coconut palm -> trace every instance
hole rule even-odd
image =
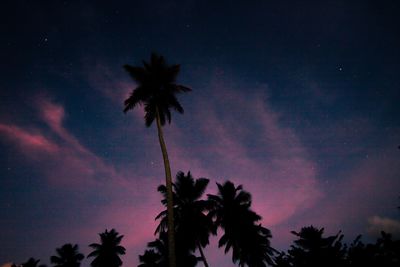
[[[75,245],[69,244],[65,244],[60,248],[56,248],[57,256],[51,256],[50,260],[53,265],[54,263],[54,267],[80,267],[81,262],[84,257],[84,255],[78,252],[78,246],[76,243]]]
[[[176,84],[176,79],[180,69],[180,65],[176,65],[168,66],[163,56],[152,53],[150,63],[143,61],[143,67],[136,67],[128,65],[123,66],[137,84],[137,86],[128,98],[124,102],[125,107],[124,110],[125,113],[139,105],[144,105],[145,117],[145,123],[148,128],[155,120],[157,125],[158,135],[164,162],[166,182],[167,194],[168,229],[174,229],[173,214],[172,185],[172,179],[170,165],[168,157],[167,150],[163,135],[162,127],[168,120],[169,124],[171,120],[171,108],[180,113],[184,111],[177,99],[175,94],[191,91],[191,88]],[[169,253],[169,257],[170,267],[176,267],[175,250],[174,231],[168,231]]]
[[[225,254],[232,248],[232,260],[235,264],[239,260],[239,266],[262,267],[273,262],[272,257],[275,250],[271,248],[269,239],[271,235],[270,231],[257,223],[261,218],[258,214],[251,210],[251,196],[248,192],[244,191],[241,185],[236,187],[232,182],[228,181],[222,185],[217,183],[218,191],[218,195],[208,195],[209,200],[214,204],[210,214],[215,220],[216,225],[221,228],[224,232],[219,241],[219,247],[225,246]]]
[[[96,243],[89,244],[89,246],[94,249],[87,257],[94,257],[94,259],[91,263],[91,267],[118,267],[122,265],[122,261],[118,255],[125,255],[125,248],[120,245],[121,239],[122,241],[123,236],[121,235],[113,229],[111,231],[105,230],[105,232],[99,234],[100,236],[100,244]]]
[[[206,267],[209,267],[202,248],[206,247],[209,243],[209,239],[210,233],[216,234],[215,228],[211,217],[205,213],[210,209],[211,205],[210,201],[201,199],[207,187],[209,180],[205,178],[194,179],[189,171],[186,176],[183,172],[178,172],[176,176],[176,181],[173,185],[174,213],[175,217],[175,226],[178,244],[194,252],[197,248],[199,251],[203,262]],[[167,218],[166,217],[167,211],[162,211],[155,219],[161,219],[155,233],[159,233],[166,230],[167,222]],[[164,185],[160,185],[158,189],[164,196],[162,203],[166,205],[166,188]]]

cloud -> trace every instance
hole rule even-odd
[[[0,123],[0,134],[1,134],[10,141],[16,143],[20,148],[22,153],[28,154],[37,151],[45,152],[51,154],[57,153],[59,151],[59,147],[44,136],[39,133],[35,133],[35,131],[27,131],[19,127],[13,125],[3,124]]]
[[[380,237],[381,235],[381,231],[392,234],[393,237],[398,238],[400,237],[400,221],[389,218],[377,216],[374,216],[368,219],[368,225],[367,232],[370,236],[375,237]]]
[[[33,182],[43,181],[50,186],[51,194],[62,198],[39,208],[44,209],[67,209],[56,213],[65,216],[61,218],[46,217],[46,221],[52,221],[51,226],[47,228],[47,234],[52,237],[41,246],[46,247],[51,244],[53,248],[65,240],[75,239],[79,244],[92,243],[97,233],[113,227],[125,236],[123,243],[130,249],[134,248],[137,253],[144,248],[146,243],[152,240],[155,227],[154,217],[162,208],[156,188],[162,179],[146,179],[136,174],[136,170],[126,167],[120,170],[94,153],[83,144],[64,125],[64,121],[67,116],[63,106],[52,101],[45,97],[40,97],[35,100],[39,118],[46,127],[39,127],[18,126],[0,122],[0,141],[5,141],[16,148],[15,152],[24,155],[25,160],[24,164],[28,164],[38,172],[39,176],[46,179],[38,179]],[[41,227],[47,222],[37,222]],[[55,214],[54,210],[46,214]],[[68,230],[64,227],[68,221]],[[84,245],[82,251],[87,252]],[[44,188],[41,193],[46,194]],[[148,194],[149,190],[155,194]],[[36,225],[33,220],[31,225]],[[63,232],[59,228],[64,228]]]
[[[9,124],[0,123],[0,133],[6,138],[18,147],[20,152],[25,155],[27,159],[35,165],[53,185],[74,187],[79,186],[93,186],[102,181],[109,179],[123,184],[125,181],[121,174],[117,172],[113,166],[106,163],[99,157],[90,151],[74,136],[63,126],[63,122],[65,115],[64,108],[46,98],[39,98],[37,102],[38,111],[43,122],[49,127],[50,131],[43,129],[31,129]]]

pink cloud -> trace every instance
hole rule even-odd
[[[0,124],[0,132],[15,144],[16,144],[20,151],[36,162],[41,162],[39,167],[47,179],[52,183],[65,186],[92,185],[96,183],[100,176],[109,177],[121,182],[124,181],[112,166],[107,164],[100,158],[91,152],[85,147],[72,135],[63,127],[64,112],[64,108],[56,104],[45,98],[40,98],[37,102],[40,115],[42,119],[49,127],[51,131],[48,135],[56,134],[62,140],[57,142],[45,136],[44,131],[36,130],[34,134],[29,130],[14,125]]]
[[[163,207],[160,202],[160,196],[156,191],[157,186],[162,182],[162,178],[142,177],[135,174],[135,170],[128,168],[118,170],[112,165],[91,151],[84,145],[64,126],[64,120],[66,116],[64,108],[44,97],[39,97],[36,102],[40,118],[49,128],[34,131],[27,128],[3,123],[0,124],[0,136],[15,145],[19,152],[25,154],[28,163],[35,167],[51,186],[56,190],[72,190],[80,193],[83,200],[95,191],[106,199],[108,203],[103,203],[89,220],[62,231],[55,229],[51,235],[61,241],[74,239],[83,244],[93,242],[93,236],[100,232],[113,227],[125,236],[124,243],[129,250],[135,250],[137,254],[142,253],[147,243],[154,238],[153,233],[156,223],[153,219]],[[82,203],[82,208],[94,208],[86,203]],[[87,252],[88,248],[82,247],[83,251]],[[55,247],[60,244],[50,244]],[[45,136],[52,136],[55,138],[49,138]]]
[[[13,142],[17,143],[20,147],[22,152],[26,154],[32,153],[34,151],[44,152],[52,154],[58,152],[59,147],[44,136],[40,134],[31,132],[20,128],[14,125],[0,124],[0,133],[2,133],[4,137]]]

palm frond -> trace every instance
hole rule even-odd
[[[161,124],[163,126],[167,122],[171,122],[171,108],[180,113],[183,113],[183,109],[174,94],[191,91],[191,89],[182,85],[175,84],[175,81],[180,69],[179,65],[168,66],[164,58],[155,53],[152,53],[150,62],[143,61],[143,67],[137,67],[129,65],[124,65],[124,68],[138,85],[131,94],[125,101],[123,110],[125,113],[133,109],[139,104],[145,104],[145,124],[148,128],[153,123],[157,115],[156,110],[158,110]]]
[[[149,75],[145,68],[140,67],[136,67],[127,64],[122,67],[129,73],[133,80],[140,84],[145,83],[147,82],[149,78]]]

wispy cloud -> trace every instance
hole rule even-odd
[[[160,203],[156,190],[159,180],[151,179],[145,179],[139,175],[135,175],[135,170],[130,169],[118,170],[112,165],[94,153],[79,141],[64,125],[66,113],[63,107],[47,98],[40,97],[36,99],[38,116],[47,127],[39,127],[31,128],[4,123],[0,123],[0,138],[16,148],[16,152],[25,156],[26,163],[34,167],[53,189],[60,192],[67,190],[80,192],[79,199],[68,201],[75,204],[69,207],[79,214],[86,210],[90,210],[91,217],[85,216],[77,219],[82,222],[74,228],[63,231],[57,229],[51,235],[53,239],[58,237],[60,242],[64,239],[78,239],[83,243],[91,243],[97,232],[113,227],[125,235],[124,242],[129,248],[136,247],[137,252],[144,247],[146,243],[152,240],[155,226],[154,217],[162,209],[161,205],[154,205]],[[66,221],[76,221],[69,218],[62,218]],[[65,225],[57,225],[61,227],[68,227]],[[150,190],[155,194],[148,194]],[[83,251],[87,250],[84,246]]]
[[[262,93],[266,88],[254,88],[253,92],[243,93],[237,87],[229,88],[220,82],[214,90],[212,99],[204,97],[198,100],[193,108],[189,108],[188,113],[192,118],[189,128],[175,127],[168,132],[171,154],[176,167],[187,166],[197,166],[197,175],[206,176],[221,183],[228,178],[238,184],[243,184],[246,190],[252,193],[254,200],[254,209],[262,215],[267,226],[272,226],[280,223],[295,214],[314,205],[322,195],[317,178],[317,166],[308,156],[307,151],[292,129],[282,126],[279,120],[279,114],[273,111],[269,106],[267,97]],[[216,191],[214,186],[210,191]],[[195,131],[197,135],[190,134]],[[220,107],[225,107],[223,112]]]

